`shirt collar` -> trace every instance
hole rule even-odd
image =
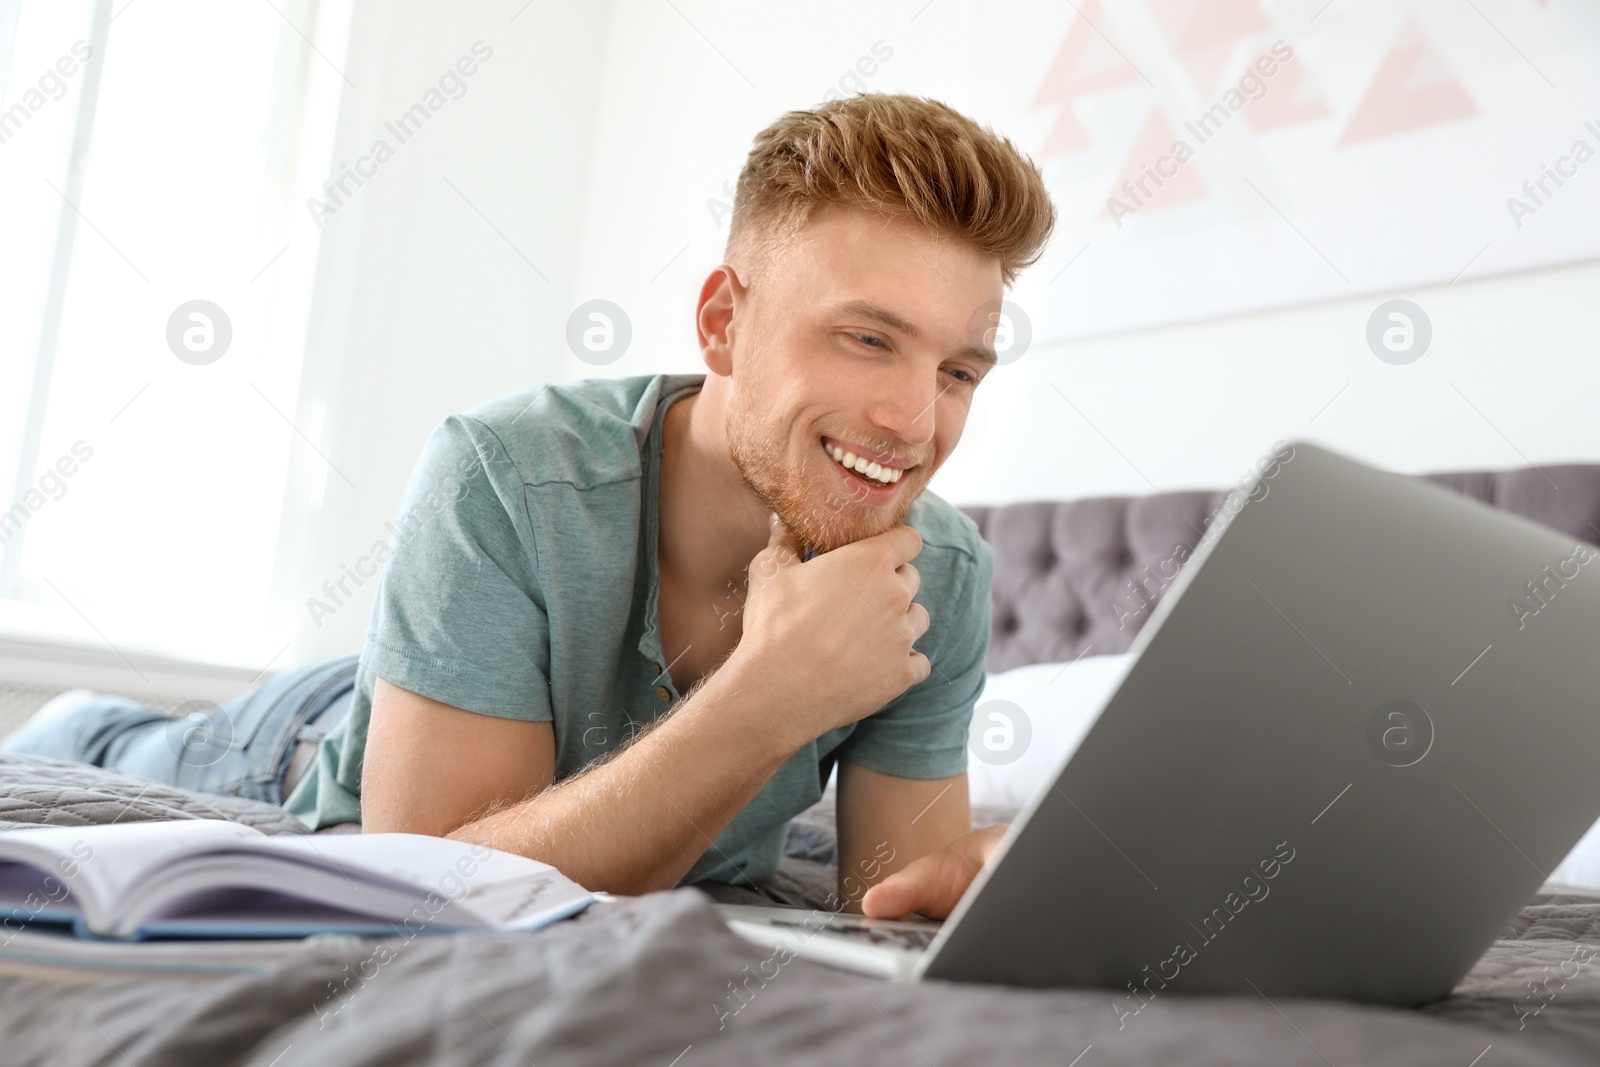
[[[659,398],[641,456],[641,541],[644,571],[647,584],[644,626],[637,649],[663,670],[667,666],[663,657],[658,620],[659,576],[657,555],[659,540],[660,459],[664,449],[664,418],[672,403],[699,390],[704,382],[704,375],[662,375],[658,384]],[[660,683],[671,687],[669,676]]]

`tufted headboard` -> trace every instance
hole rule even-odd
[[[1150,495],[964,508],[996,553],[996,571],[991,593],[992,632],[987,664],[990,671],[1125,651],[1187,555],[1192,552],[1227,496],[1227,491],[1186,491]],[[1576,537],[1600,544],[1600,465],[1583,464],[1491,472],[1463,472],[1419,476]]]

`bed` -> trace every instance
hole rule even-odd
[[[380,966],[370,944],[337,938],[308,943],[294,958],[223,978],[89,977],[65,973],[0,973],[0,1061],[6,1065],[295,1064],[655,1064],[664,1067],[754,1063],[1005,1064],[1092,1067],[1109,1063],[1566,1065],[1600,1060],[1600,891],[1549,884],[1539,892],[1447,999],[1413,1012],[1320,1001],[1266,1001],[1259,997],[1167,997],[1120,1021],[1109,990],[1028,991],[934,983],[906,987],[843,974],[800,960],[772,967],[771,953],[734,937],[717,919],[711,900],[819,903],[834,878],[830,797],[793,822],[783,868],[761,891],[687,888],[599,906],[537,934],[395,939]],[[968,509],[997,554],[990,667],[996,682],[1030,665],[1085,662],[1123,652],[1163,590],[1159,565],[1180,543],[1192,548],[1225,494],[1197,492]],[[304,832],[279,810],[255,802],[191,794],[97,769],[18,757],[0,757],[0,830],[30,825],[199,817],[236,819],[270,833]],[[1600,540],[1600,465],[1437,475],[1431,479],[1586,540]],[[975,807],[975,825],[1007,819],[1006,803]]]

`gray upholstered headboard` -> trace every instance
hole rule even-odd
[[[991,592],[992,632],[987,664],[990,671],[1125,651],[1171,579],[1179,544],[1184,558],[1194,549],[1228,491],[1193,491],[1126,497],[965,507],[996,554],[996,572]],[[1600,543],[1600,465],[1584,464],[1495,472],[1466,472],[1426,475],[1422,477],[1584,540]]]

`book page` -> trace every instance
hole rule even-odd
[[[250,827],[222,820],[169,820],[73,827],[46,827],[22,829],[0,834],[0,862],[8,860],[23,862],[58,879],[70,893],[90,927],[103,929],[109,926],[119,900],[141,879],[180,858],[251,839],[264,839],[265,835]]]
[[[390,833],[324,835],[301,838],[265,838],[243,846],[252,852],[291,856],[345,873],[355,893],[359,885],[376,877],[413,888],[422,911],[412,910],[413,917],[444,925],[481,925],[531,929],[551,920],[556,913],[568,914],[572,904],[594,896],[548,864],[483,846],[424,835]]]
[[[111,937],[138,937],[143,926],[164,927],[176,937],[202,926],[241,931],[257,925],[262,931],[293,928],[304,935],[328,927],[317,919],[317,909],[286,905],[290,899],[417,928],[483,927],[532,930],[579,910],[596,897],[548,864],[476,845],[431,836],[406,834],[269,836],[239,824],[213,820],[183,820],[19,831],[0,836],[0,862],[11,855],[47,871],[63,857],[72,857],[73,878],[61,880],[71,887],[89,931]],[[243,891],[226,916],[203,914],[217,891]]]

